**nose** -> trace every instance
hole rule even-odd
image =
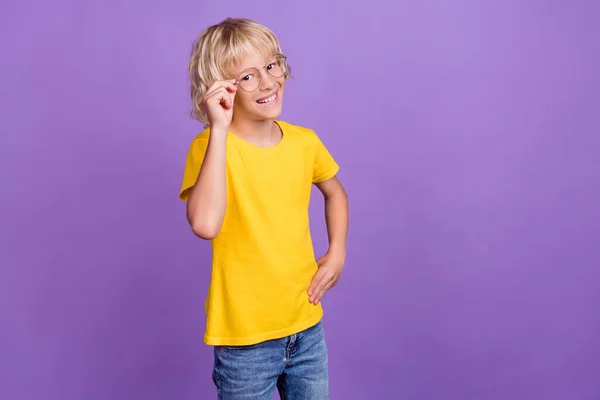
[[[267,72],[266,69],[264,69],[260,71],[261,77],[260,90],[263,91],[268,91],[272,89],[275,85],[277,83],[276,79]]]

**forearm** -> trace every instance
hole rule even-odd
[[[337,190],[336,192],[325,196],[325,214],[329,244],[328,254],[334,254],[342,258],[346,257],[346,248],[349,220],[349,207],[347,194],[340,185],[341,190]]]
[[[226,188],[226,133],[220,132],[211,132],[203,162],[196,183],[192,189],[187,204],[187,219],[195,234],[204,239],[211,239],[217,236],[221,228],[225,214],[227,193]]]

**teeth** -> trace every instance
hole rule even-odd
[[[276,98],[276,94],[275,94],[270,97],[266,99],[257,102],[260,104],[271,104]]]

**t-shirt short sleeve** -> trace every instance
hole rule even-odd
[[[315,133],[314,137],[316,141],[316,147],[313,171],[313,176],[312,183],[319,183],[334,177],[339,170],[339,166],[334,159],[319,137]]]
[[[195,185],[206,151],[208,143],[208,139],[203,137],[196,137],[191,144],[186,158],[182,182],[179,195],[179,198],[184,201],[188,201],[190,189]]]

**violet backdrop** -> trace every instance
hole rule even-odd
[[[351,228],[347,263],[341,282],[325,297],[325,327],[330,353],[332,399],[491,400],[596,400],[600,398],[600,106],[599,2],[595,1],[347,1],[115,1],[1,1],[0,118],[0,398],[7,400],[187,400],[216,398],[211,378],[212,352],[202,341],[204,318],[202,307],[209,279],[209,245],[193,236],[185,221],[184,206],[177,198],[187,146],[201,126],[189,118],[186,70],[191,43],[201,29],[228,16],[252,17],[270,26],[279,37],[296,75],[287,87],[283,119],[315,129],[341,165],[340,175],[351,199]],[[311,214],[317,254],[327,249],[321,197],[314,193]]]

